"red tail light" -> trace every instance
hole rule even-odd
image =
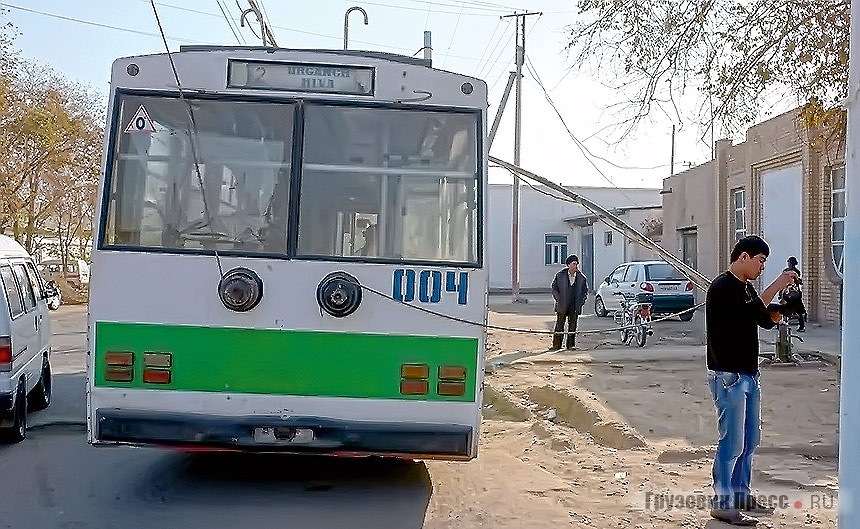
[[[150,384],[170,384],[171,380],[171,373],[169,370],[161,369],[144,369],[143,376],[143,382]]]
[[[641,309],[641,315],[644,317],[648,317],[650,314],[650,309],[646,307]]]
[[[644,282],[640,284],[640,288],[643,290],[650,292],[654,292],[654,288],[652,284],[648,282]]]
[[[0,337],[0,371],[11,371],[12,363],[12,346],[10,337]]]
[[[685,289],[687,291],[691,291],[694,289],[694,285],[692,282],[688,282]]]

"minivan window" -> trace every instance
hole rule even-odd
[[[13,267],[14,273],[17,279],[22,292],[25,312],[29,312],[35,309],[36,305],[36,297],[27,276],[25,268],[23,264],[15,264]]]
[[[14,319],[18,317],[24,313],[23,302],[17,285],[11,267],[3,265],[0,269],[0,280],[2,280],[4,290],[6,295],[10,316]]]
[[[647,265],[646,268],[647,279],[652,281],[671,280],[682,280],[686,279],[684,275],[674,267],[667,263],[663,263],[659,264],[655,264]]]
[[[624,275],[624,273],[627,268],[627,267],[623,265],[619,267],[612,273],[612,274],[610,278],[611,281],[615,281],[619,282],[623,280],[622,279]]]
[[[32,263],[28,262],[26,265],[26,270],[32,287],[37,299],[43,299],[44,297],[42,286],[40,279],[35,267]]]

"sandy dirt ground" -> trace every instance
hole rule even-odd
[[[711,465],[716,438],[716,415],[705,378],[704,349],[693,336],[694,322],[669,321],[655,325],[655,334],[644,348],[621,346],[616,332],[582,335],[576,351],[548,352],[549,336],[493,331],[489,334],[483,422],[479,458],[467,463],[427,463],[434,488],[424,525],[431,529],[484,527],[503,528],[709,528],[732,527],[710,519],[705,503],[711,494]],[[784,528],[837,527],[838,367],[823,363],[819,365],[762,368],[763,406],[763,438],[754,465],[753,486],[757,494],[769,496],[778,508],[773,516],[761,518],[758,526]],[[520,306],[494,305],[490,324],[546,331],[553,324],[552,308],[548,304],[535,303]],[[612,319],[590,316],[580,319],[580,330],[612,329]]]

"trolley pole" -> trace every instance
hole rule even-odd
[[[860,328],[850,323],[860,317],[860,103],[858,97],[860,90],[860,0],[852,0],[850,11],[850,49],[848,98],[845,103],[847,109],[846,180],[847,209],[844,248],[842,350],[841,356],[839,470],[838,476],[839,486],[838,527],[842,529],[852,529],[860,527],[860,452],[857,448],[860,443],[860,385],[856,382],[860,376]]]
[[[515,99],[515,127],[514,150],[514,164],[520,166],[522,118],[522,69],[525,57],[526,17],[543,14],[539,12],[526,12],[503,16],[499,18],[516,17],[515,48],[515,62],[516,66],[515,79],[516,88]],[[519,179],[514,175],[512,187],[512,259],[511,263],[512,297],[513,302],[525,302],[520,297],[519,266],[519,228],[520,212]]]

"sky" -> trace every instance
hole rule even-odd
[[[354,4],[365,8],[370,24],[364,25],[360,13],[352,13],[349,29],[349,49],[379,50],[413,56],[423,45],[423,31],[432,31],[433,66],[484,79],[490,88],[490,123],[498,107],[509,73],[514,67],[514,19],[499,17],[525,7],[544,14],[527,18],[526,54],[571,132],[594,156],[584,154],[576,145],[530,72],[523,70],[521,166],[564,185],[659,188],[670,173],[672,121],[660,116],[620,144],[600,130],[619,119],[612,106],[619,102],[621,95],[605,86],[588,71],[573,70],[565,50],[568,27],[578,19],[574,0],[348,0],[266,0],[262,2],[279,47],[342,49],[344,12]],[[89,84],[107,99],[111,63],[118,57],[165,52],[149,0],[16,0],[0,3],[7,11],[4,18],[14,24],[20,34],[14,43],[24,57],[52,67],[69,79]],[[236,45],[242,39],[250,45],[262,43],[245,26],[237,36],[229,27],[216,0],[157,0],[156,5],[172,52],[184,44]],[[696,124],[675,122],[675,172],[710,159],[711,148],[700,140],[702,129]],[[490,154],[513,162],[514,132],[514,99],[512,93]],[[499,169],[490,169],[490,183],[511,182],[510,175]],[[223,1],[237,21],[240,12],[236,0]]]

